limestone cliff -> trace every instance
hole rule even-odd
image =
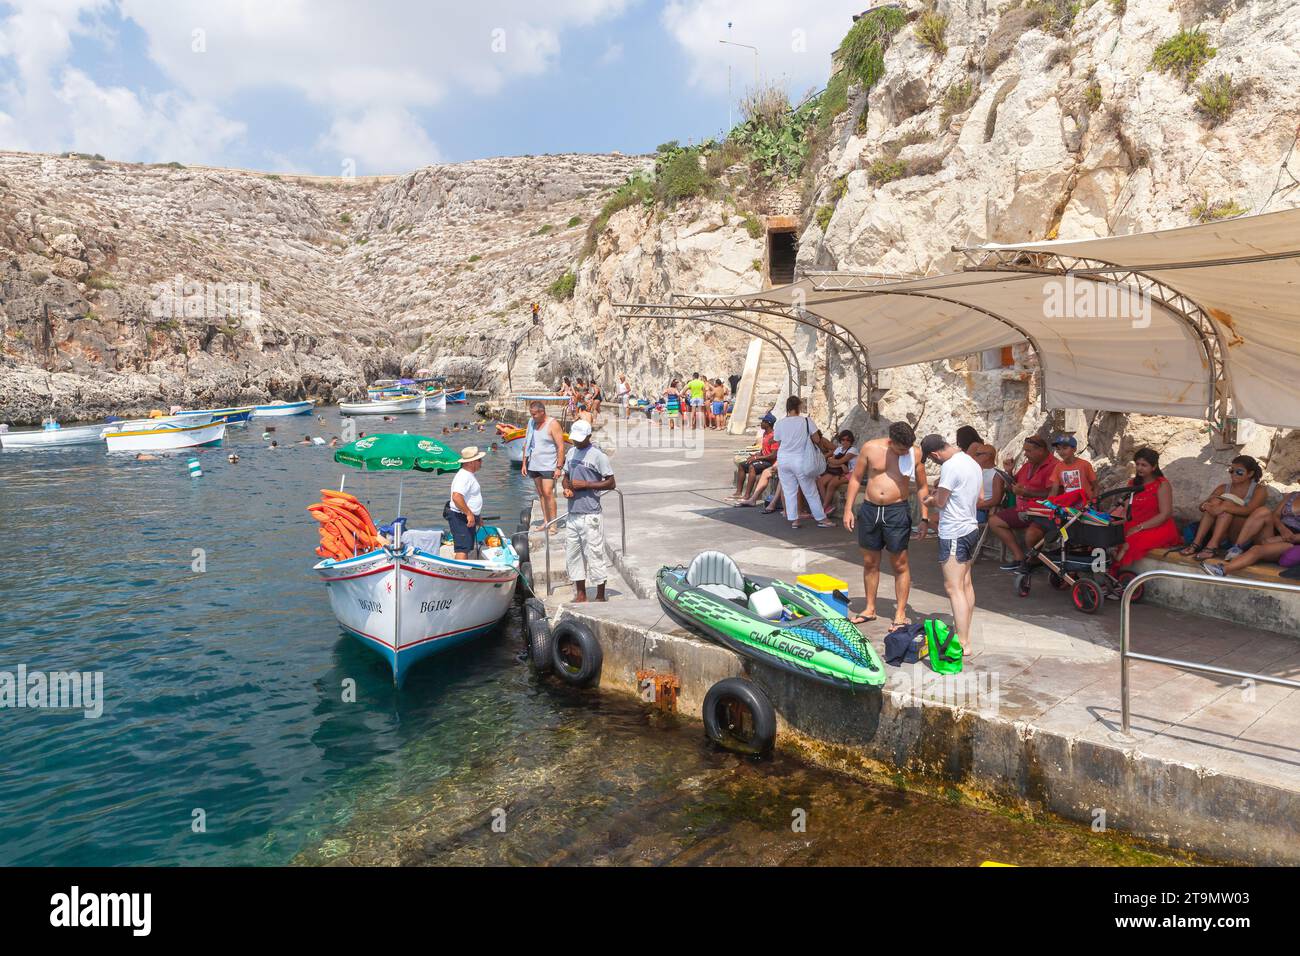
[[[1300,123],[1300,21],[1293,1],[1125,0],[938,3],[905,5],[909,17],[886,50],[883,75],[869,92],[856,83],[823,151],[813,158],[799,246],[799,267],[927,274],[960,267],[954,246],[1063,237],[1082,238],[1167,228],[1226,215],[1300,205],[1300,146],[1292,153]],[[665,291],[747,292],[759,281],[742,268],[745,247],[762,256],[760,241],[746,247],[735,218],[714,202],[652,220],[646,214],[620,213],[580,273],[576,297],[555,328],[569,337],[552,343],[552,351],[577,358],[592,371],[647,373],[724,373],[735,366],[735,339],[711,330],[650,328],[631,334],[608,313],[608,299],[661,298]],[[982,370],[978,356],[885,372],[880,421],[850,409],[852,385],[834,364],[827,375],[825,348],[813,410],[827,423],[849,420],[860,432],[879,434],[890,419],[908,419],[924,430],[949,430],[971,421],[1003,450],[1016,450],[1024,436],[1047,425],[1031,355],[1019,348],[1014,367]],[[1242,451],[1266,461],[1274,485],[1300,484],[1300,433],[1242,424],[1239,446],[1220,447],[1201,422],[1082,410],[1071,414],[1071,426],[1088,437],[1088,454],[1114,479],[1139,445],[1160,448],[1184,510],[1223,478],[1223,463]],[[1162,72],[1152,64],[1158,46],[1184,29],[1200,35],[1174,52],[1207,52],[1195,73]],[[682,259],[703,232],[713,236],[716,253]],[[945,22],[939,41],[922,42],[922,16]]]
[[[526,321],[529,301],[539,298],[573,254],[604,192],[646,164],[642,158],[616,156],[521,157],[426,168],[399,179],[339,179],[109,162],[98,158],[0,154],[0,421],[32,424],[48,413],[70,421],[175,404],[195,406],[310,396],[327,401],[358,396],[370,378],[439,365],[478,387]]]

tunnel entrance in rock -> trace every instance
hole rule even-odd
[[[798,249],[796,224],[785,217],[773,217],[767,224],[767,244],[766,253],[767,277],[769,285],[776,286],[792,283],[795,278],[795,266]]]

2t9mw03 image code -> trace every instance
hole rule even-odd
[[[1139,894],[1114,893],[1114,902],[1120,904],[1139,905],[1144,907],[1158,903],[1167,905],[1180,903],[1185,904],[1249,904],[1250,896],[1248,892],[1221,892],[1185,891],[1181,893],[1170,892]]]

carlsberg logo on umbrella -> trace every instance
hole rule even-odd
[[[459,454],[444,443],[428,437],[404,434],[381,434],[369,436],[338,449],[334,457],[336,462],[365,470],[416,470],[428,472],[453,472],[459,469]]]

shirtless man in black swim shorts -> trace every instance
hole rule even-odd
[[[915,447],[915,432],[906,422],[894,422],[889,429],[887,438],[873,439],[863,444],[847,488],[843,524],[850,531],[857,530],[859,544],[864,553],[864,586],[866,605],[863,613],[850,618],[855,625],[875,620],[882,548],[889,551],[894,576],[896,604],[893,625],[911,623],[905,614],[910,588],[910,569],[907,550],[912,529],[908,500],[913,480],[920,500],[928,497],[928,485],[920,450]],[[865,496],[860,508],[854,508],[859,488],[865,484]],[[928,527],[927,512],[922,506],[922,528]]]

